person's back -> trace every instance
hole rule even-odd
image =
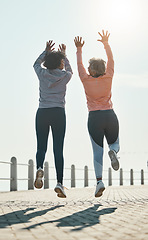
[[[90,59],[90,65],[88,68],[91,74],[87,74],[82,62],[82,53],[81,47],[77,47],[77,56],[78,72],[81,80],[84,86],[85,91],[87,100],[88,109],[89,111],[100,110],[112,109],[111,92],[113,73],[114,75],[114,62],[112,52],[107,40],[103,42],[107,56],[108,60],[106,70],[105,68],[100,72],[96,70],[98,70],[96,64],[100,65],[100,62],[103,66],[103,60],[97,59]],[[100,67],[99,70],[101,71]]]
[[[64,107],[65,105],[65,101],[66,85],[72,76],[72,70],[68,60],[64,55],[63,53],[59,52],[49,52],[47,56],[46,55],[46,51],[44,51],[35,62],[33,66],[38,77],[39,81],[40,98],[39,99],[39,108]],[[65,70],[61,69],[60,66],[61,63],[60,60],[64,60]],[[43,68],[40,64],[44,62],[44,66],[48,67],[47,68]],[[56,61],[57,65],[56,63],[53,67],[53,61]],[[50,69],[53,68],[54,66],[54,69]]]
[[[42,178],[44,174],[43,169],[43,165],[47,149],[48,137],[50,129],[51,127],[53,138],[53,147],[54,155],[57,177],[57,184],[54,191],[58,194],[58,197],[66,197],[62,183],[63,183],[63,167],[64,163],[63,152],[63,148],[65,133],[66,125],[65,106],[65,102],[66,86],[72,76],[72,70],[68,60],[65,56],[65,51],[66,47],[63,43],[59,48],[59,51],[53,51],[54,44],[50,40],[47,44],[46,49],[38,58],[35,62],[33,66],[38,77],[39,81],[39,90],[40,94],[39,103],[39,107],[36,114],[36,124],[37,146],[37,151],[36,155],[37,169],[35,182],[34,184],[36,188],[42,188],[43,184]],[[44,67],[40,66],[43,62]]]
[[[111,94],[112,80],[114,72],[114,62],[112,52],[108,42],[109,35],[107,31],[105,35],[103,30],[103,36],[99,33],[101,37],[101,42],[103,43],[108,59],[107,63],[107,67],[105,69],[105,62],[101,59],[96,59],[94,58],[90,59],[88,68],[89,74],[87,74],[82,62],[82,48],[84,44],[81,37],[76,37],[74,41],[77,48],[77,63],[79,76],[82,82],[84,87],[87,100],[87,104],[89,113],[88,118],[88,129],[92,145],[94,157],[94,165],[97,182],[96,188],[95,197],[100,197],[105,189],[104,185],[102,181],[103,157],[103,152],[104,150],[103,145],[104,137],[105,135],[110,150],[108,154],[111,160],[111,164],[114,170],[119,170],[119,164],[118,159],[116,154],[119,150],[119,136],[118,138],[119,130],[119,126],[117,117],[112,107]]]

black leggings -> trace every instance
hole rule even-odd
[[[53,148],[57,177],[57,181],[61,183],[62,183],[63,179],[63,167],[64,163],[63,152],[63,148],[65,132],[66,125],[65,108],[56,107],[54,108],[40,108],[37,110],[36,117],[36,125],[37,145],[37,151],[36,156],[37,168],[41,167],[42,169],[47,149],[48,138],[50,127],[51,126],[52,133],[53,137]]]
[[[103,110],[91,111],[89,112],[88,123],[88,130],[90,135],[96,144],[97,144],[101,147],[103,147],[103,141],[105,135],[107,142],[109,145],[115,143],[116,139],[117,140],[119,132],[119,125],[118,120],[116,115],[112,109],[108,110]]]

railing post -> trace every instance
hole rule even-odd
[[[28,162],[28,190],[30,190],[34,189],[34,165],[33,160],[30,159]]]
[[[48,189],[49,187],[49,169],[48,162],[45,162],[44,167],[44,189]]]
[[[71,188],[74,187],[75,187],[75,165],[71,165]]]
[[[17,191],[17,159],[14,157],[11,158],[10,174],[10,179],[11,177],[10,184],[10,191]]]
[[[123,185],[123,169],[121,167],[120,172],[120,185]]]
[[[133,169],[131,169],[130,172],[130,185],[134,185],[133,173]]]
[[[88,187],[88,166],[85,166],[84,169],[84,187]]]
[[[112,186],[112,171],[110,167],[108,170],[108,186]]]
[[[145,170],[141,169],[141,185],[144,185],[144,171]]]

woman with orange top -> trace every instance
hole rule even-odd
[[[95,197],[100,197],[105,189],[104,183],[102,181],[103,152],[103,141],[105,135],[110,150],[108,153],[111,160],[111,165],[114,170],[119,170],[119,162],[117,157],[117,153],[119,150],[119,125],[117,117],[113,109],[113,105],[111,99],[111,94],[112,82],[114,71],[114,62],[112,52],[108,42],[109,35],[107,30],[105,34],[103,30],[102,33],[103,34],[99,33],[101,40],[97,40],[103,43],[108,59],[106,68],[105,65],[105,60],[93,58],[89,60],[88,75],[85,69],[82,62],[82,48],[84,44],[84,41],[82,41],[82,37],[75,37],[74,41],[77,48],[77,64],[79,76],[83,84],[86,96],[88,109],[89,113],[88,118],[88,129],[90,137],[92,144],[94,159],[94,166],[97,182],[95,194]]]

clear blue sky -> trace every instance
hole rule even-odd
[[[119,155],[122,169],[128,169],[133,168],[138,170],[142,168],[146,169],[146,163],[148,159],[148,149],[147,145],[148,127],[148,70],[147,66],[148,60],[148,31],[147,33],[148,19],[147,15],[148,7],[148,0],[106,0],[102,1],[98,0],[53,0],[55,1],[46,0],[42,1],[38,0],[0,0],[0,27],[1,31],[0,58],[1,72],[0,70],[1,91],[0,98],[1,106],[0,129],[0,160],[9,161],[12,156],[16,156],[19,162],[27,162],[30,158],[35,160],[36,148],[36,140],[34,124],[36,111],[38,107],[38,80],[32,67],[34,62],[40,53],[44,50],[46,41],[52,38],[56,43],[56,48],[61,43],[65,43],[67,47],[67,55],[71,64],[74,74],[71,81],[68,85],[66,99],[67,127],[64,150],[65,160],[65,166],[69,167],[73,163],[78,167],[82,167],[86,165],[93,169],[92,151],[87,128],[87,115],[88,115],[84,90],[77,73],[76,58],[76,50],[73,41],[75,36],[80,35],[84,38],[85,44],[83,51],[83,59],[85,67],[88,68],[88,60],[92,57],[99,57],[107,60],[101,43],[97,42],[98,36],[97,32],[103,29],[107,30],[111,33],[109,41],[113,52],[115,63],[115,73],[113,81],[112,96],[115,111],[118,116],[120,124],[120,136],[121,150]],[[48,152],[46,158],[50,165],[54,166],[52,150],[52,140],[50,135]],[[104,169],[107,169],[111,165],[107,156],[107,146],[105,143]]]

